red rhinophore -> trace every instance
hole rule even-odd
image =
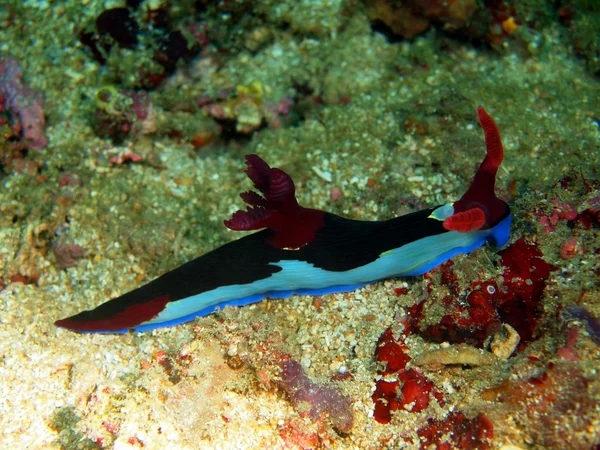
[[[240,197],[249,206],[246,211],[240,210],[234,213],[232,217],[223,223],[230,229],[240,231],[255,230],[267,228],[271,231],[266,241],[272,246],[284,249],[298,249],[312,241],[316,233],[323,225],[324,212],[300,206],[295,197],[295,186],[290,176],[280,169],[271,167],[257,155],[246,155],[247,174],[255,186],[264,196],[251,191],[241,193]]]
[[[75,316],[55,321],[55,326],[82,332],[105,331],[119,331],[137,326],[156,317],[166,306],[170,299],[167,295],[154,298],[150,301],[135,304],[116,314],[103,319],[92,320],[84,319],[79,319]]]
[[[443,227],[447,230],[451,231],[466,232],[477,230],[482,228],[485,224],[485,213],[482,209],[478,207],[454,214],[443,221]]]
[[[508,205],[495,196],[495,182],[497,171],[503,159],[503,148],[498,127],[492,118],[486,112],[480,105],[477,110],[479,122],[484,131],[487,151],[486,157],[478,169],[470,187],[460,200],[454,203],[454,215],[444,220],[444,227],[449,230],[463,232],[481,228],[490,228],[497,224],[507,214]],[[484,220],[479,228],[473,228],[480,223],[481,213],[471,211],[479,209],[484,213]],[[460,213],[470,212],[468,216],[458,216]]]
[[[486,112],[482,106],[477,107],[478,120],[484,131],[487,152],[486,157],[479,169],[479,171],[489,172],[494,178],[503,159],[503,147],[500,136],[499,130],[494,120]]]

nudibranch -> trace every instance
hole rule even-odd
[[[246,305],[267,298],[285,298],[291,295],[320,295],[353,290],[366,284],[391,277],[420,275],[458,254],[468,253],[492,240],[499,248],[508,241],[511,218],[509,205],[495,196],[495,181],[498,168],[503,159],[503,149],[497,124],[480,106],[477,110],[479,122],[484,131],[487,153],[470,187],[459,201],[382,221],[357,221],[299,205],[295,197],[295,186],[290,176],[280,169],[271,167],[257,155],[246,155],[247,174],[257,191],[242,192],[241,198],[248,206],[245,211],[239,210],[223,223],[232,230],[260,230],[224,245],[182,265],[139,288],[106,302],[95,308],[55,322],[57,326],[78,332],[121,333],[131,330],[142,331],[183,323],[225,307]]]

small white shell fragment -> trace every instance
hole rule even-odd
[[[520,342],[520,337],[518,333],[514,328],[507,324],[502,324],[501,328],[497,333],[493,335],[490,347],[491,351],[500,359],[508,359]]]
[[[311,167],[315,174],[325,181],[330,182],[332,182],[333,176],[332,178],[332,173],[329,171],[324,171],[320,169],[320,168],[316,166]]]

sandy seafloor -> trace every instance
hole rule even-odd
[[[149,95],[155,108],[156,131],[130,134],[118,144],[94,130],[96,93],[103,88],[134,89],[131,66],[119,75],[114,59],[103,68],[78,41],[77,33],[105,9],[122,4],[92,0],[81,2],[26,1],[0,4],[0,57],[13,56],[23,65],[25,83],[43,94],[48,146],[21,154],[20,169],[7,163],[0,173],[0,321],[0,448],[13,449],[145,448],[158,449],[334,448],[338,449],[421,448],[418,431],[431,419],[441,419],[458,410],[470,419],[482,413],[493,423],[493,438],[486,441],[490,448],[597,448],[600,443],[600,355],[597,336],[583,320],[568,320],[556,311],[578,304],[593,317],[600,318],[599,258],[600,241],[597,224],[587,229],[577,220],[556,219],[550,230],[543,220],[565,202],[580,212],[598,207],[600,82],[575,55],[559,24],[510,37],[503,52],[452,39],[435,30],[411,41],[390,42],[372,29],[362,6],[356,2],[258,2],[255,33],[242,21],[227,50],[216,51],[210,44]],[[299,203],[361,220],[383,219],[460,198],[486,149],[474,111],[482,104],[500,126],[506,154],[497,182],[499,195],[510,202],[514,216],[511,243],[523,238],[535,244],[554,268],[547,281],[534,340],[507,359],[494,358],[489,350],[474,363],[417,367],[444,397],[443,405],[433,399],[424,411],[397,410],[388,425],[374,421],[372,395],[381,365],[373,359],[379,335],[406,315],[406,308],[431,296],[444,296],[445,285],[435,282],[428,295],[424,277],[387,280],[349,293],[266,301],[247,307],[226,310],[181,326],[124,335],[82,335],[54,327],[54,321],[104,302],[239,236],[221,224],[242,204],[237,194],[251,187],[243,172],[245,154],[256,153],[294,177]],[[303,102],[295,98],[291,115],[258,130],[198,146],[198,138],[216,129],[214,118],[189,99],[210,98],[253,85],[262,87],[262,112],[308,85],[313,92]],[[312,381],[332,386],[350,400],[354,423],[350,433],[338,433],[327,414],[312,418],[305,403],[293,404],[278,382],[282,357],[299,361]],[[494,246],[455,258],[454,270],[468,294],[470,283],[501,273]],[[412,335],[406,341],[414,362],[445,347]],[[109,158],[122,152],[142,155],[142,160],[112,165]],[[561,246],[573,236],[578,244],[568,258],[561,257]],[[65,258],[75,245],[75,260]]]

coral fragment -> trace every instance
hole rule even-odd
[[[333,427],[340,432],[347,433],[351,431],[354,419],[351,405],[351,401],[334,388],[330,386],[315,383],[309,379],[300,363],[294,360],[290,359],[282,363],[282,368],[280,385],[286,392],[294,404],[298,406],[302,403],[307,403],[309,408],[308,414],[311,419],[316,420],[320,419],[323,415],[327,414]]]

